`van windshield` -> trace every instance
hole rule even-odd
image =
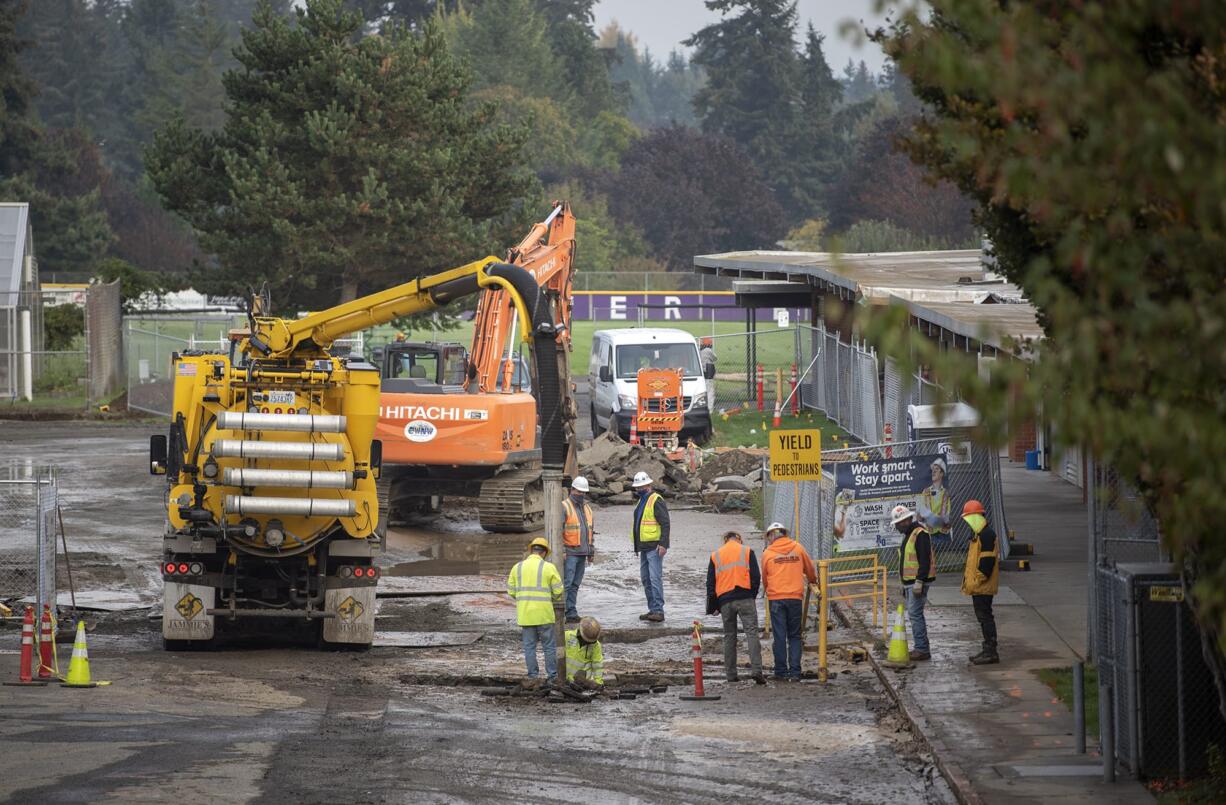
[[[683,343],[663,344],[644,344],[622,345],[616,348],[616,359],[617,377],[621,379],[634,379],[641,368],[667,368],[682,369],[684,376],[691,378],[701,376],[696,347],[691,343]]]

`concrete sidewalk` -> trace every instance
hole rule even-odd
[[[1008,523],[1019,541],[1033,543],[1036,553],[1032,571],[1003,573],[995,608],[1002,662],[994,666],[972,667],[967,659],[981,649],[981,633],[968,598],[959,594],[960,574],[948,573],[938,578],[926,611],[933,658],[908,671],[883,670],[883,676],[923,734],[963,801],[988,803],[1073,801],[1152,802],[1152,797],[1141,784],[1126,780],[1111,785],[1103,784],[1096,737],[1087,738],[1089,755],[1076,754],[1073,715],[1037,677],[1038,669],[1069,666],[1084,655],[1086,639],[1087,522],[1080,490],[1044,472],[1030,472],[1007,462],[1002,466]]]

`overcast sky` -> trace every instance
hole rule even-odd
[[[595,8],[597,31],[615,19],[622,28],[632,31],[641,43],[647,46],[657,59],[663,59],[673,49],[687,50],[679,44],[700,28],[719,19],[719,14],[708,10],[702,0],[599,0]],[[868,42],[858,49],[839,33],[843,21],[863,21],[871,25],[877,25],[881,19],[873,14],[874,0],[798,0],[799,31],[801,35],[809,22],[826,35],[825,49],[828,61],[838,75],[849,58],[866,61],[873,73],[880,71],[884,56],[875,44]]]

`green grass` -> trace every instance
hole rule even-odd
[[[87,404],[86,396],[82,394],[61,396],[38,396],[37,393],[32,401],[18,400],[6,400],[0,401],[0,415],[4,412],[22,412],[37,411],[42,412],[65,411],[80,411],[86,408]]]
[[[717,415],[714,421],[715,432],[710,447],[767,447],[773,414],[760,414],[755,410],[730,414],[726,419]],[[822,449],[827,450],[845,447],[851,438],[847,432],[818,412],[804,410],[798,418],[787,414],[781,418],[781,430],[804,429],[820,429],[822,434]]]
[[[1039,669],[1037,672],[1040,680],[1049,687],[1071,712],[1073,705],[1073,668],[1069,667]],[[1099,710],[1098,703],[1098,674],[1095,665],[1086,665],[1084,676],[1084,699],[1086,726],[1088,735],[1098,736],[1098,721]]]

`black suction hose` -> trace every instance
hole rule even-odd
[[[524,268],[506,263],[495,263],[488,268],[487,274],[507,280],[524,300],[531,323],[533,350],[537,371],[538,402],[541,433],[542,467],[559,470],[564,468],[567,447],[562,412],[562,383],[560,375],[557,335],[548,300],[533,275]],[[475,277],[465,277],[439,286],[431,291],[432,299],[441,304],[478,290]]]

